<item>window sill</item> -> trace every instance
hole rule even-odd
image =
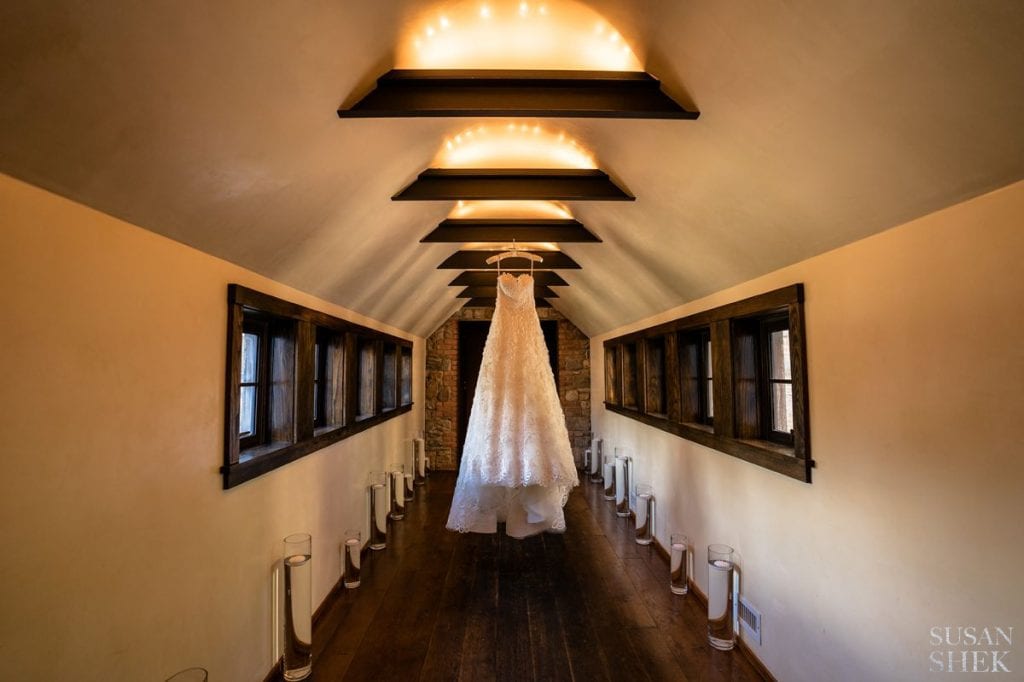
[[[731,438],[714,433],[713,427],[701,424],[674,422],[662,417],[640,413],[635,410],[605,402],[606,410],[616,413],[677,436],[758,465],[789,477],[809,483],[811,479],[811,470],[814,465],[813,460],[797,458],[793,449],[770,441]]]
[[[331,425],[327,425],[314,428],[314,438],[324,435],[343,428],[343,425],[333,424]]]
[[[248,449],[239,454],[239,462],[222,467],[224,489],[229,489],[319,450],[412,410],[412,404],[392,410],[386,414],[365,417],[348,426],[321,427],[324,431],[315,433],[312,437],[292,444],[282,443],[275,443]]]
[[[239,456],[239,463],[245,463],[258,458],[266,456],[288,447],[292,444],[284,440],[253,447],[240,451]]]
[[[771,441],[759,439],[739,439],[738,442],[745,444],[749,446],[761,449],[789,457],[795,457],[795,451],[793,447]]]

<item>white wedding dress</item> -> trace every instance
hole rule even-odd
[[[542,531],[565,531],[563,508],[571,488],[579,484],[565,422],[534,302],[534,282],[531,275],[514,276],[505,272],[498,277],[496,307],[485,346],[477,386],[470,414],[460,471],[446,528],[460,532],[497,533],[497,523],[505,522],[508,535],[519,539]]]

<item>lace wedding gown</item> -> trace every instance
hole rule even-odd
[[[485,346],[477,386],[470,414],[460,471],[446,528],[462,532],[497,533],[497,524],[504,521],[508,535],[517,539],[545,531],[565,531],[563,508],[571,488],[579,484],[564,418],[534,302],[534,282],[531,275],[514,276],[505,272],[498,277],[496,307]]]

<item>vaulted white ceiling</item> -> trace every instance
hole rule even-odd
[[[599,333],[827,250],[1024,177],[1024,4],[1018,0],[887,0],[883,2],[610,0],[588,3],[618,29],[644,65],[680,103],[702,111],[698,121],[560,119],[545,124],[582,142],[602,167],[638,197],[636,202],[573,203],[568,208],[604,242],[561,245],[583,268],[560,273],[570,284],[553,303],[588,334]],[[70,0],[8,0],[0,11],[0,170],[400,328],[427,335],[463,303],[447,285],[457,272],[435,269],[459,245],[418,242],[452,209],[451,202],[402,203],[389,198],[431,163],[444,140],[467,126],[467,119],[338,119],[334,111],[364,93],[392,65],[403,34],[426,3],[390,1],[201,2],[83,3]]]

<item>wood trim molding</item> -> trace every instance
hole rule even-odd
[[[310,322],[316,326],[328,328],[341,332],[351,331],[381,337],[403,345],[412,345],[409,340],[349,321],[278,298],[238,284],[228,284],[228,305],[238,304],[243,308],[269,313],[275,316]]]

